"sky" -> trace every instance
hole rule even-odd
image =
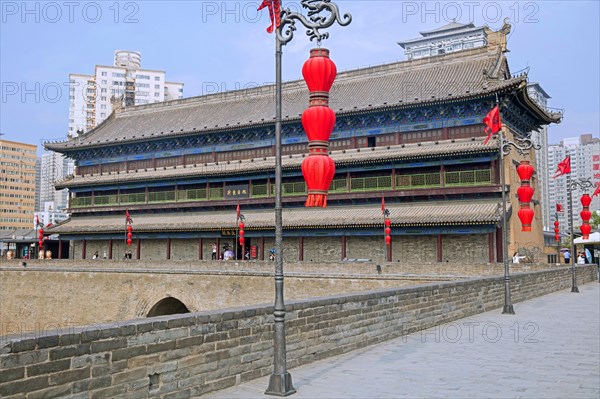
[[[47,140],[65,139],[68,127],[69,97],[68,82],[70,73],[92,74],[96,65],[112,65],[115,50],[134,50],[142,53],[142,68],[166,71],[167,81],[184,82],[184,98],[274,82],[274,37],[265,31],[270,22],[267,10],[256,12],[259,1],[69,1],[31,2],[1,0],[0,43],[0,131],[2,139],[38,144],[38,152],[43,153],[42,143]],[[504,18],[509,18],[512,30],[508,38],[508,61],[512,72],[528,69],[529,82],[538,82],[551,97],[548,106],[565,110],[563,122],[549,127],[549,143],[558,143],[561,139],[587,133],[599,137],[600,127],[600,31],[600,1],[459,1],[451,2],[339,0],[337,4],[342,13],[350,13],[354,20],[346,28],[335,25],[329,29],[330,38],[322,43],[329,49],[339,71],[406,59],[397,41],[419,37],[419,32],[434,29],[453,21],[486,25],[495,30],[502,26]],[[300,79],[302,66],[314,45],[299,27],[294,38],[283,50],[283,79]],[[284,1],[283,6],[295,11],[300,11],[299,1]]]

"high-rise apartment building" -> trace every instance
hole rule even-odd
[[[548,159],[548,125],[543,125],[536,131],[531,132],[532,141],[541,148],[535,151],[536,161],[535,170],[537,171],[536,176],[538,180],[538,192],[536,197],[539,199],[542,212],[542,218],[545,231],[553,229],[554,213],[550,210],[548,184],[549,186],[549,177],[547,171],[549,170]],[[543,90],[539,83],[528,83],[528,95],[544,109],[548,109],[547,102],[551,97]]]
[[[34,214],[36,185],[36,154],[37,146],[29,144],[0,139],[0,230],[30,229]]]
[[[142,69],[141,64],[141,56],[140,52],[116,50],[114,66],[96,65],[94,75],[76,74],[70,74],[70,98],[68,135],[73,138],[81,132],[86,132],[97,126],[110,115],[113,109],[118,107],[152,103],[183,98],[183,83],[166,82],[166,71]]]
[[[571,180],[591,180],[594,185],[600,185],[600,139],[592,137],[591,133],[577,137],[564,139],[559,145],[550,145],[548,153],[548,165],[550,174],[549,183],[549,201],[552,221],[553,221],[557,202],[563,206],[564,212],[559,214],[560,229],[563,234],[568,232],[568,216],[567,177],[564,175],[554,179],[554,175],[559,163],[569,155],[571,156]],[[576,235],[581,224],[579,213],[583,210],[579,199],[584,192],[580,188],[572,191],[573,203],[573,224]],[[595,197],[592,202],[590,208],[592,212],[600,210],[600,197]],[[588,190],[589,195],[593,192],[594,188]]]
[[[48,202],[52,202],[54,211],[60,211],[68,207],[68,189],[55,190],[54,184],[62,180],[69,175],[73,173],[74,165],[74,161],[64,157],[63,155],[52,151],[47,151],[41,158],[39,193],[39,199],[38,208],[40,212],[45,209],[44,203]]]

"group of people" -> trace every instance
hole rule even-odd
[[[227,244],[223,246],[223,250],[220,257],[218,257],[218,247],[216,242],[212,244],[212,249],[211,260],[217,260],[217,258],[221,259],[226,261],[235,259],[235,255],[233,251],[229,245]],[[246,248],[246,253],[245,251],[244,258],[246,259],[250,259],[250,253],[248,248]]]
[[[586,255],[585,251],[582,251],[578,254],[576,262],[578,264],[586,264],[588,263],[588,259]],[[565,264],[569,264],[571,259],[571,254],[569,250],[566,250],[563,255],[564,256]]]

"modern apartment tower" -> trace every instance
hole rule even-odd
[[[36,145],[10,141],[0,139],[0,230],[30,229],[34,213],[36,185]]]
[[[143,69],[141,65],[141,53],[134,51],[128,51],[116,50],[114,66],[96,65],[94,75],[78,74],[70,74],[70,97],[68,137],[75,137],[81,133],[89,131],[98,125],[109,116],[113,109],[128,106],[166,101],[183,98],[183,83],[166,82],[166,71]]]
[[[62,154],[47,150],[41,158],[40,178],[39,189],[39,202],[37,206],[40,212],[44,210],[46,202],[53,202],[53,210],[58,211],[68,208],[68,189],[56,190],[54,186],[55,183],[63,180],[69,175],[73,174],[74,165],[74,161],[64,157]]]
[[[552,177],[558,165],[567,155],[571,155],[571,180],[578,180],[582,179],[591,180],[594,185],[600,185],[600,138],[594,138],[591,134],[584,134],[579,137],[567,138],[557,145],[549,145],[548,160],[550,174],[549,183],[549,198],[550,208],[553,218],[557,202],[563,206],[564,211],[559,214],[560,229],[562,233],[568,231],[568,222],[567,179],[564,175],[555,179]],[[579,214],[583,209],[579,199],[584,192],[577,188],[573,193],[573,224],[576,235],[581,222]],[[592,202],[590,208],[592,212],[600,211],[600,197],[595,197]],[[592,195],[593,188],[587,192]]]

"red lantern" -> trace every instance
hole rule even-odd
[[[533,219],[534,215],[534,211],[527,206],[522,208],[518,211],[518,216],[521,221],[522,225],[522,231],[527,232],[527,231],[531,231],[531,223]]]
[[[239,236],[242,237],[244,237],[245,233],[245,232],[244,230],[240,230],[239,232]]]
[[[559,222],[557,219],[554,223],[554,225],[557,229],[559,226]]]
[[[131,232],[133,229],[131,225],[128,225],[127,227],[127,231]]]
[[[334,111],[325,106],[313,106],[306,109],[302,115],[302,124],[306,132],[309,141],[328,141],[336,121],[336,117]]]
[[[589,239],[589,235],[591,231],[591,226],[588,224],[582,224],[580,227],[581,232],[582,234],[582,238],[585,240]]]
[[[42,236],[43,236],[44,232],[44,230],[42,229],[39,230],[39,235]]]
[[[242,222],[240,222],[239,225],[239,229],[242,230],[245,228],[245,224]]]
[[[390,219],[385,219],[385,225],[386,227],[390,227],[391,226],[391,222]]]
[[[592,198],[586,193],[587,194],[583,194],[580,200],[583,207],[589,207],[592,201]]]
[[[534,168],[531,166],[529,161],[523,160],[522,160],[517,168],[517,172],[519,176],[519,177],[522,181],[529,182],[534,172]]]
[[[385,229],[385,233],[386,235],[390,235],[391,233],[391,228],[387,227]]]
[[[133,235],[132,232],[128,232],[127,235],[128,238],[131,239]]]
[[[335,173],[335,163],[328,155],[316,155],[310,154],[303,162],[301,166],[303,175],[307,185],[308,191],[308,196],[305,207],[326,207],[327,203],[327,194]]]
[[[127,240],[127,245],[130,246],[131,246],[133,241],[131,240],[133,239],[129,238]]]
[[[527,185],[522,185],[524,186],[519,187],[517,191],[517,194],[519,198],[519,201],[523,203],[527,203],[531,202],[531,200],[534,194],[534,190],[531,186]]]
[[[310,57],[303,66],[302,70],[302,74],[307,84],[310,93],[321,92],[329,93],[329,92],[337,74],[337,69],[335,64],[329,57],[329,49],[317,48],[310,51]]]
[[[582,221],[586,222],[590,222],[589,221],[592,215],[592,212],[586,209],[584,209],[580,214]]]
[[[245,242],[245,238],[244,237],[240,237],[239,240],[239,244],[243,247]]]
[[[385,238],[386,245],[389,246],[391,243],[391,237],[390,235],[386,235]]]
[[[557,234],[554,236],[556,241],[559,242],[560,242],[560,235]]]
[[[554,231],[554,232],[558,234],[560,232],[559,228],[555,228]]]

